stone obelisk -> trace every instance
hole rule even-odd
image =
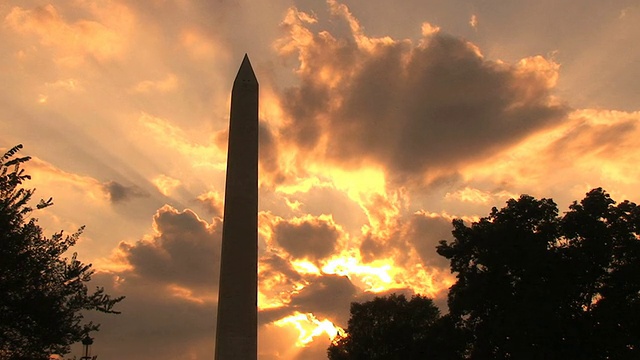
[[[255,360],[257,356],[257,245],[258,177],[258,109],[259,86],[247,55],[245,55],[234,82],[232,90],[228,146],[223,227],[215,354],[215,360]]]

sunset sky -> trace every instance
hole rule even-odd
[[[0,142],[3,151],[21,142],[33,159],[27,166],[37,198],[54,198],[55,206],[33,213],[48,235],[60,230],[71,233],[84,224],[87,229],[75,249],[83,261],[93,263],[97,271],[91,284],[105,286],[112,295],[126,295],[119,316],[94,316],[103,326],[95,336],[94,353],[101,359],[209,359],[213,356],[230,88],[244,54],[248,53],[260,84],[260,100],[259,359],[323,359],[336,326],[346,328],[350,303],[393,292],[430,295],[446,312],[446,293],[454,278],[446,261],[434,252],[438,240],[451,238],[451,219],[474,220],[522,193],[554,199],[562,210],[594,187],[603,187],[617,200],[640,201],[640,85],[640,3],[636,0],[529,1],[469,0],[343,1],[155,0],[5,0],[0,3]]]

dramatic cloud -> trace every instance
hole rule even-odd
[[[325,275],[319,277],[293,297],[290,304],[292,308],[302,312],[311,312],[316,315],[320,315],[341,323],[345,323],[349,313],[349,305],[359,291],[346,276],[329,275]]]
[[[215,288],[218,280],[221,238],[222,228],[220,219],[214,219],[214,223],[209,225],[190,210],[179,211],[169,206],[163,206],[154,217],[154,228],[156,233],[133,244],[121,243],[119,249],[133,269],[133,275],[143,277],[148,280],[175,286],[172,291],[175,296],[191,297],[189,292],[181,292],[180,287],[198,290],[209,297]]]
[[[274,230],[274,235],[275,241],[294,257],[300,259],[307,259],[316,261],[329,256],[335,251],[340,235],[340,230],[333,221],[331,217],[323,216],[316,218],[310,217],[294,219],[287,221],[281,221],[276,224]]]
[[[560,206],[564,206],[572,201],[583,197],[586,192],[595,187],[601,186],[610,191],[617,198],[633,198],[635,184],[640,174],[635,164],[640,160],[640,152],[635,145],[635,138],[640,135],[640,113],[602,110],[586,110],[575,110],[568,116],[568,120],[561,125],[535,135],[505,153],[496,154],[483,161],[471,164],[460,171],[466,181],[474,181],[500,190],[494,193],[487,206],[503,206],[505,197],[525,193],[540,197],[554,194],[553,198]],[[554,189],[565,189],[555,193]],[[450,200],[455,193],[449,196]]]
[[[285,306],[291,301],[292,294],[297,291],[305,285],[304,277],[295,270],[289,261],[275,253],[268,253],[260,257],[259,266],[259,282],[260,286],[259,297],[259,306],[262,311],[260,319],[262,322],[269,323],[281,318],[290,312]]]
[[[558,65],[540,56],[523,59],[514,65],[498,61],[485,60],[477,47],[468,41],[437,31],[429,33],[416,45],[410,41],[367,37],[357,21],[344,6],[329,1],[333,14],[350,24],[351,38],[335,37],[328,31],[312,32],[308,27],[308,16],[292,8],[283,24],[290,34],[276,45],[282,56],[295,54],[299,60],[300,85],[283,91],[282,103],[290,122],[282,131],[309,155],[316,155],[344,166],[358,166],[373,162],[384,165],[393,177],[419,176],[429,170],[449,167],[482,157],[514,144],[531,133],[557,123],[566,115],[565,107],[551,95],[551,91],[556,84]]]
[[[365,261],[374,261],[374,259],[387,258],[394,259],[395,264],[406,264],[418,263],[423,265],[427,268],[435,267],[440,268],[448,268],[448,261],[436,253],[436,247],[440,240],[452,240],[451,232],[452,228],[451,222],[452,218],[434,214],[430,214],[423,211],[419,211],[412,215],[396,218],[392,226],[382,235],[375,233],[369,233],[365,235],[360,247],[360,251]],[[432,291],[442,290],[434,287]],[[414,251],[418,258],[413,257]]]
[[[202,220],[192,210],[179,211],[167,205],[158,210],[153,218],[153,233],[134,243],[122,242],[110,258],[112,271],[99,273],[94,281],[107,287],[110,294],[123,294],[127,297],[118,308],[124,313],[119,316],[91,315],[91,319],[98,321],[103,324],[103,329],[97,337],[97,341],[106,340],[109,347],[104,352],[121,351],[121,347],[126,347],[129,358],[140,358],[170,356],[177,359],[202,358],[212,351],[215,335],[215,306],[217,299],[217,290],[222,224],[218,218],[211,225]],[[130,323],[130,317],[137,319]]]
[[[127,304],[122,310],[138,314],[138,319],[145,319],[147,325],[163,329],[171,326],[171,321],[185,321],[196,324],[203,333],[197,334],[190,329],[178,337],[191,344],[199,343],[210,344],[212,340],[219,265],[221,233],[221,218],[215,218],[213,223],[209,224],[202,220],[191,210],[179,211],[169,206],[163,206],[153,217],[153,233],[134,243],[122,242],[112,258],[113,279],[101,275],[101,282],[112,280],[111,292],[128,294]],[[327,334],[336,331],[330,321],[346,322],[350,303],[363,290],[356,287],[349,278],[343,275],[312,273],[307,272],[297,264],[280,255],[274,249],[262,253],[259,263],[260,323],[262,331],[278,333],[290,328],[298,329],[303,326],[310,334],[298,333],[300,347],[322,336],[327,339]],[[330,217],[309,218],[274,223],[273,234],[283,234],[290,239],[312,236],[320,240],[311,247],[311,252],[304,251],[304,241],[298,240],[299,244],[289,244],[286,250],[294,252],[300,250],[306,255],[331,254],[341,233]],[[179,325],[160,333],[150,333],[144,337],[154,342],[179,331],[183,328]],[[151,309],[162,309],[164,315],[152,318]],[[137,344],[127,343],[136,353],[143,350]],[[104,319],[108,325],[117,326],[117,319]],[[180,317],[169,314],[170,310],[179,311]],[[141,331],[136,327],[130,327],[126,331]],[[119,336],[111,331],[106,336],[113,337]],[[324,240],[333,247],[325,249]],[[199,316],[206,316],[207,320],[194,318]],[[174,352],[161,346],[164,351]],[[159,299],[153,295],[163,294]]]

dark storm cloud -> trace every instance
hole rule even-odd
[[[389,243],[388,239],[380,238],[371,233],[367,233],[363,238],[359,249],[364,262],[371,262],[378,258],[387,257],[393,249],[395,245]]]
[[[212,226],[199,219],[197,215],[190,210],[178,211],[168,206],[159,209],[154,218],[154,226],[157,232],[152,238],[139,241],[134,244],[121,243],[120,248],[133,269],[133,274],[147,279],[166,284],[172,284],[211,291],[218,282],[221,236],[221,221],[215,218]]]
[[[328,318],[340,323],[345,323],[348,318],[350,304],[360,290],[345,276],[333,275],[325,275],[316,277],[303,289],[292,298],[289,307],[303,313],[312,312],[317,318]]]
[[[150,195],[144,191],[136,186],[126,186],[119,183],[115,181],[111,181],[103,184],[104,189],[108,194],[110,199],[112,203],[117,203],[129,200],[133,198],[146,197]]]
[[[426,35],[418,46],[410,42],[366,38],[355,28],[352,39],[335,38],[327,32],[311,33],[302,21],[285,24],[293,37],[287,45],[296,47],[302,64],[299,70],[300,85],[282,91],[281,102],[292,124],[282,131],[302,149],[318,152],[327,159],[346,165],[370,161],[385,165],[396,178],[426,173],[429,169],[446,167],[479,158],[513,144],[530,134],[563,118],[568,110],[556,102],[551,93],[557,75],[555,65],[540,57],[526,59],[514,65],[485,60],[474,45],[462,39],[438,32]],[[302,35],[306,40],[296,42]]]
[[[296,285],[303,282],[303,277],[292,267],[291,263],[280,255],[273,253],[267,253],[259,257],[259,268],[260,270],[258,275],[259,287],[260,292],[264,294],[271,300],[276,299],[281,299],[282,303],[286,303],[289,294],[295,291]],[[260,325],[271,323],[284,317],[291,314],[292,310],[285,306],[264,309],[260,311],[258,320]],[[258,305],[264,308],[264,303]]]
[[[403,231],[403,238],[416,249],[424,265],[428,267],[436,267],[447,268],[449,265],[449,261],[436,253],[436,247],[441,239],[449,241],[453,238],[451,232],[453,228],[450,220],[445,218],[435,216],[429,216],[423,213],[417,213],[412,215]]]
[[[278,184],[283,182],[285,177],[282,172],[278,164],[278,155],[279,151],[277,141],[268,125],[263,122],[260,122],[259,127],[259,155],[261,176],[265,176],[268,174],[274,184]]]
[[[262,281],[276,277],[279,275],[283,275],[290,285],[291,285],[298,281],[302,280],[302,276],[294,269],[289,261],[278,255],[273,253],[268,253],[260,257],[261,270],[258,278]]]
[[[305,258],[312,261],[321,259],[330,256],[334,251],[341,232],[332,220],[321,217],[309,217],[301,219],[284,220],[277,223],[274,227],[274,240],[292,256],[299,259]]]
[[[166,205],[157,211],[153,219],[154,234],[132,244],[122,242],[119,247],[120,257],[126,261],[127,269],[118,272],[107,288],[111,294],[125,294],[126,298],[118,309],[122,311],[124,315],[108,317],[97,315],[96,320],[103,324],[105,329],[98,334],[97,341],[104,341],[120,348],[126,348],[130,358],[155,358],[159,357],[182,358],[185,354],[185,349],[189,349],[189,356],[200,359],[211,351],[215,337],[216,310],[215,306],[219,269],[221,234],[221,220],[214,218],[213,224],[208,224],[190,210],[179,211]],[[109,282],[105,274],[98,274],[96,281]],[[105,349],[103,353],[117,353],[116,349]],[[155,344],[150,349],[149,344]]]

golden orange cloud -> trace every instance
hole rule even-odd
[[[158,149],[157,153],[166,152],[167,149],[178,152],[182,157],[191,163],[192,167],[197,168],[207,168],[217,170],[221,170],[226,168],[226,149],[223,150],[214,145],[203,145],[192,142],[182,129],[166,119],[154,116],[147,113],[142,113],[138,119],[139,129],[132,125],[132,131],[139,130],[149,135],[141,139],[137,136],[138,132],[130,133],[133,137],[135,134],[137,142],[144,141],[150,146]]]
[[[142,81],[137,84],[133,87],[132,92],[147,93],[156,91],[161,92],[168,92],[177,89],[179,82],[177,76],[174,74],[167,74],[167,76],[160,80],[148,80]]]
[[[551,193],[553,189],[570,189],[557,200],[560,206],[580,197],[587,191],[597,186],[620,191],[618,198],[628,198],[633,192],[631,188],[640,174],[635,164],[640,160],[640,152],[634,144],[635,138],[640,135],[640,130],[637,124],[640,120],[640,113],[590,109],[572,111],[564,122],[559,123],[555,126],[533,134],[518,144],[502,152],[497,153],[483,161],[464,167],[461,172],[465,181],[487,182],[493,184],[508,184],[513,188],[508,195],[524,192],[541,196]]]
[[[312,313],[303,314],[295,311],[293,314],[283,318],[274,322],[275,325],[281,327],[292,326],[298,330],[299,335],[295,345],[299,347],[303,347],[307,345],[315,339],[323,334],[328,336],[329,340],[333,340],[339,333],[344,333],[344,330],[339,327],[336,327],[332,322],[327,319],[321,321],[315,317]]]
[[[26,165],[27,170],[32,177],[32,186],[40,188],[43,193],[56,193],[73,192],[82,194],[93,204],[97,205],[99,204],[106,205],[109,199],[102,183],[93,177],[73,173],[65,171],[49,163],[38,158],[33,158]]]
[[[228,50],[224,48],[221,43],[208,37],[207,34],[195,28],[190,28],[182,31],[180,38],[181,44],[183,47],[192,58],[199,60],[228,60],[230,54]]]
[[[287,184],[317,183],[330,183],[338,188],[343,177],[352,189],[375,186],[378,194],[386,194],[387,181],[394,187],[433,182],[465,163],[473,162],[511,145],[536,130],[562,120],[568,108],[551,93],[557,84],[559,65],[552,60],[537,56],[525,58],[515,64],[486,60],[477,46],[469,41],[446,34],[429,24],[423,25],[423,38],[415,44],[409,40],[395,40],[387,37],[375,38],[367,36],[359,22],[345,5],[333,0],[328,3],[331,14],[348,25],[350,33],[338,35],[309,25],[309,15],[290,7],[281,27],[288,33],[273,44],[283,59],[297,58],[295,73],[301,82],[280,92],[280,113],[285,119],[272,129],[278,141],[278,164],[286,164],[287,171],[279,172],[281,188],[284,192]],[[353,199],[357,190],[347,190]]]
[[[156,187],[159,192],[166,196],[170,196],[175,189],[181,185],[181,181],[163,174],[161,174],[150,180]]]
[[[99,60],[108,60],[121,56],[129,45],[128,40],[135,21],[134,16],[126,6],[112,1],[103,2],[101,7],[94,2],[77,2],[91,13],[93,19],[83,19],[72,22],[67,21],[54,4],[49,4],[31,9],[26,9],[17,6],[12,8],[5,18],[5,23],[12,29],[17,32],[36,35],[43,45],[53,47],[57,52],[59,61],[71,64],[81,62],[83,57],[87,55],[93,56]]]

